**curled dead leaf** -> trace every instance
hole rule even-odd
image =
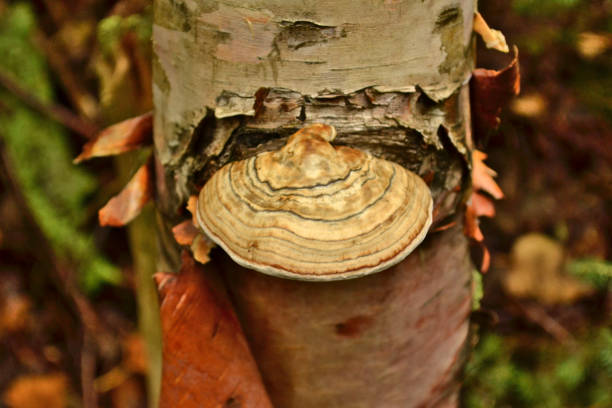
[[[196,261],[200,263],[204,264],[210,261],[209,255],[210,251],[215,245],[210,239],[197,228],[191,220],[187,220],[171,228],[175,239],[179,245],[189,246]]]
[[[497,184],[493,178],[497,176],[496,172],[485,164],[484,161],[487,157],[486,154],[478,150],[473,150],[472,155],[472,182],[474,191],[484,191],[488,193],[496,199],[500,199],[504,197],[502,190]]]
[[[207,264],[210,260],[209,255],[210,251],[216,244],[209,239],[205,234],[199,232],[194,239],[191,245],[191,249],[195,260],[202,264]]]
[[[430,231],[433,232],[439,232],[444,231],[448,229],[452,228],[457,225],[457,223],[456,221],[452,221],[450,222],[434,228]]]
[[[518,49],[514,46],[513,51],[514,55],[512,61],[503,70],[493,70],[478,68],[473,71],[470,83],[470,93],[473,123],[474,123],[474,133],[477,138],[486,135],[488,131],[495,129],[499,125],[501,109],[515,96],[519,94],[520,90],[520,78],[518,54]]]
[[[142,336],[139,332],[134,332],[127,335],[122,342],[122,348],[124,357],[123,360],[123,364],[128,371],[133,373],[146,374],[149,366],[146,350],[146,345]]]
[[[172,232],[175,239],[179,245],[191,246],[195,238],[199,233],[199,231],[195,225],[193,224],[192,220],[187,220],[179,224],[178,224],[172,228]]]
[[[140,379],[136,377],[131,377],[110,392],[111,405],[114,408],[139,408],[147,406],[146,397],[143,391]]]
[[[97,157],[116,155],[142,147],[151,143],[153,124],[153,115],[151,111],[140,116],[128,119],[113,125],[105,129],[96,136],[95,139],[84,145],[83,150],[80,155],[74,159],[74,163],[79,163],[82,161]]]
[[[480,270],[482,273],[486,273],[489,270],[490,266],[490,253],[487,247],[486,247],[483,243],[482,248],[483,253],[481,263]]]
[[[479,192],[484,191],[496,199],[500,199],[504,196],[502,191],[493,178],[497,174],[494,170],[484,164],[487,155],[479,150],[472,150],[472,180],[473,190],[470,199],[466,205],[466,209],[464,219],[464,234],[479,243],[482,251],[482,256],[480,270],[484,273],[490,268],[490,254],[483,242],[484,236],[480,228],[479,221],[480,216],[493,217],[495,214],[495,208],[492,199],[486,195]]]
[[[476,12],[474,16],[473,30],[480,35],[484,42],[487,48],[497,50],[504,53],[508,53],[509,49],[505,37],[501,31],[490,28],[480,13]]]
[[[32,304],[28,296],[17,293],[12,293],[0,300],[0,333],[5,331],[12,332],[23,330],[27,328],[30,321],[30,312]]]
[[[66,376],[62,373],[53,373],[42,375],[29,375],[20,377],[13,381],[3,395],[3,401],[9,406],[13,408],[31,408],[35,407],[56,408],[65,408],[68,404],[67,397],[68,389],[68,382]]]
[[[252,356],[238,320],[220,279],[211,264],[198,265],[187,252],[183,252],[181,270],[179,274],[157,273],[155,277],[161,300],[160,311],[163,339],[163,368],[160,407],[180,407],[184,408],[201,407],[228,407],[232,406],[272,408],[256,364]]]
[[[464,218],[464,234],[468,237],[473,239],[478,242],[481,242],[485,239],[480,229],[478,217],[474,208],[472,205],[468,204],[466,207]]]
[[[495,216],[495,207],[493,202],[490,198],[476,192],[473,192],[471,198],[471,205],[474,209],[475,213],[477,217],[484,216],[491,218]]]
[[[190,196],[187,203],[186,208],[192,216],[192,221],[194,225],[198,225],[196,213],[197,213],[197,205],[198,197],[197,195],[193,195],[191,196]]]
[[[98,212],[100,226],[110,226],[119,227],[124,226],[140,214],[142,209],[152,197],[153,187],[151,169],[151,160],[139,168],[132,178],[118,195],[110,199],[104,207]]]

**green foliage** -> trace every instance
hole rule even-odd
[[[87,198],[97,187],[95,178],[83,170],[72,165],[73,153],[70,148],[67,135],[62,127],[32,111],[6,92],[2,90],[0,97],[7,110],[0,117],[0,134],[4,141],[15,175],[35,219],[58,255],[77,265],[81,273],[81,281],[87,291],[96,290],[103,282],[118,283],[121,278],[119,271],[99,254],[91,236],[78,229],[85,220],[87,213],[85,206]],[[0,69],[42,101],[49,102],[53,100],[53,90],[43,55],[32,44],[30,38],[36,22],[32,11],[27,4],[18,4],[8,8],[0,18]]]
[[[103,117],[110,123],[121,121],[129,117],[138,115],[151,109],[151,73],[148,67],[152,58],[151,51],[152,17],[149,10],[141,14],[136,14],[125,17],[113,15],[101,20],[97,25],[96,36],[99,51],[92,60],[99,82],[100,105]]]
[[[612,406],[612,329],[602,328],[580,339],[571,349],[558,344],[521,344],[518,339],[489,334],[482,338],[466,368],[465,383],[463,391],[463,406],[468,408],[493,407],[544,407],[559,408]]]
[[[534,16],[548,16],[569,10],[577,6],[581,3],[581,0],[513,0],[512,5],[515,11],[520,14]]]
[[[148,43],[152,35],[152,24],[149,14],[134,14],[126,17],[115,15],[110,16],[98,22],[97,35],[98,42],[103,52],[106,56],[113,55],[123,35],[127,32],[134,32],[141,43]]]
[[[587,61],[578,60],[573,67],[572,75],[570,84],[579,95],[582,102],[591,109],[597,112],[598,111],[605,115],[609,121],[612,121],[612,77],[609,73],[612,68],[612,57],[608,54],[598,59]]]
[[[480,309],[480,303],[484,294],[483,287],[482,274],[478,270],[474,269],[472,271],[472,310],[476,310]]]
[[[580,278],[585,280],[594,286],[599,289],[608,289],[612,282],[612,262],[593,258],[584,258],[571,261],[567,267],[569,273]]]

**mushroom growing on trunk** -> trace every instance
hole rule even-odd
[[[282,149],[228,164],[215,173],[200,192],[197,209],[198,224],[235,262],[220,254],[213,254],[213,261],[220,266],[273,403],[279,407],[384,407],[415,406],[432,399],[431,394],[454,380],[456,361],[463,348],[467,327],[458,330],[470,308],[469,284],[461,288],[451,284],[440,300],[440,292],[448,283],[462,277],[462,269],[449,266],[470,262],[464,258],[448,263],[448,256],[462,256],[443,249],[464,243],[459,233],[451,232],[433,238],[450,242],[432,251],[427,245],[415,256],[409,256],[425,238],[432,221],[432,198],[429,188],[420,177],[397,164],[349,147],[330,145],[337,133],[332,126],[316,124],[304,128],[292,135]],[[423,268],[437,267],[433,272],[443,277],[429,282]],[[455,398],[452,393],[432,398],[441,402]]]
[[[337,133],[332,126],[316,124],[304,128],[291,136],[283,148],[275,152],[267,152],[243,161],[231,163],[218,171],[200,192],[197,215],[201,228],[240,265],[269,275],[302,280],[322,281],[355,278],[383,270],[401,261],[424,239],[432,220],[432,199],[428,187],[418,176],[395,163],[375,158],[364,152],[346,146],[334,147],[330,144]]]

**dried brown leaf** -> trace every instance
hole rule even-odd
[[[495,214],[495,208],[492,199],[478,191],[483,191],[488,193],[495,198],[499,199],[503,198],[503,193],[493,178],[497,173],[483,163],[487,155],[481,151],[472,150],[472,178],[473,190],[469,202],[467,203],[464,218],[464,234],[481,244],[482,256],[480,269],[483,273],[487,272],[490,266],[490,253],[483,243],[484,237],[479,225],[479,216],[493,217]]]
[[[210,251],[215,245],[208,237],[201,233],[195,237],[191,247],[192,252],[195,260],[202,264],[207,264],[210,260],[209,255]]]
[[[480,35],[484,42],[487,48],[497,50],[504,53],[508,53],[509,49],[505,37],[501,31],[490,28],[480,13],[476,12],[474,16],[473,30]]]
[[[133,332],[125,337],[122,342],[122,346],[124,358],[122,364],[127,370],[133,373],[146,374],[149,366],[147,357],[146,348],[142,335],[138,332]]]
[[[163,361],[162,386],[160,408],[179,407],[186,408],[199,407],[210,408],[239,406],[245,408],[272,408],[256,364],[251,354],[240,325],[220,279],[211,264],[198,265],[188,253],[184,252],[182,257],[183,263],[179,274],[159,273],[155,275],[161,302],[160,310],[163,338]]]
[[[112,390],[111,394],[112,408],[139,408],[147,406],[146,401],[146,396],[143,388],[138,378],[136,377],[131,377]]]
[[[179,224],[178,224],[172,228],[172,232],[175,239],[179,245],[183,245],[190,246],[193,242],[196,237],[199,233],[199,231],[193,223],[192,220],[187,220]]]
[[[4,393],[3,398],[4,403],[13,408],[38,408],[42,407],[49,408],[65,408],[67,405],[67,390],[68,384],[66,376],[62,373],[51,373],[53,374],[21,376],[12,382]]]
[[[190,213],[192,216],[192,221],[194,225],[198,225],[196,213],[197,213],[197,205],[198,197],[197,195],[193,195],[189,197],[186,208]]]
[[[483,195],[476,192],[473,192],[471,196],[471,204],[473,207],[477,217],[484,216],[491,218],[495,216],[495,207],[493,201],[488,197]]]
[[[488,272],[488,271],[490,267],[490,253],[487,247],[483,244],[482,247],[483,254],[482,257],[480,269],[481,272],[484,273]]]
[[[116,196],[110,199],[106,205],[99,211],[99,222],[101,226],[109,226],[120,227],[125,225],[139,215],[142,209],[152,197],[153,187],[150,160],[148,163],[140,167],[121,192]]]
[[[488,157],[486,154],[478,150],[473,150],[472,155],[472,182],[474,191],[484,191],[488,193],[496,199],[500,199],[504,197],[504,194],[493,178],[498,174],[491,168],[484,164],[484,160]]]
[[[94,157],[98,157],[116,155],[142,147],[151,143],[153,123],[153,116],[151,112],[129,119],[108,127],[98,134],[95,139],[84,145],[82,153],[74,159],[74,163],[79,163],[84,160],[90,159]]]
[[[473,71],[470,86],[470,94],[475,135],[477,138],[486,135],[488,131],[496,129],[500,121],[499,116],[503,107],[515,96],[519,94],[520,90],[520,77],[518,55],[518,49],[514,47],[514,57],[507,67],[499,71],[479,68]]]
[[[453,227],[458,224],[457,223],[456,221],[453,221],[448,223],[432,229],[432,232],[439,232],[444,231]]]
[[[482,242],[484,239],[484,237],[481,230],[480,230],[478,217],[474,208],[472,205],[468,204],[466,207],[464,218],[464,234],[468,237],[473,239],[478,242]]]
[[[13,293],[4,297],[3,301],[0,301],[0,333],[5,331],[10,332],[20,331],[26,329],[30,321],[31,300],[26,296],[18,293]]]

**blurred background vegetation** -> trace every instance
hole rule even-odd
[[[146,0],[0,0],[0,271],[0,404],[13,407],[142,407],[155,398],[147,389],[147,373],[160,364],[146,347],[157,334],[136,298],[142,299],[141,276],[149,276],[152,262],[139,256],[138,248],[153,244],[146,238],[152,212],[145,212],[130,231],[98,227],[96,211],[121,188],[145,158],[141,153],[74,166],[71,162],[85,142],[106,125],[151,110],[151,3]],[[473,311],[472,339],[475,348],[465,372],[462,405],[468,407],[612,407],[612,262],[612,73],[612,0],[489,0],[480,2],[480,11],[491,26],[504,31],[509,43],[519,46],[523,92],[504,113],[500,129],[480,142],[507,198],[496,203],[498,215],[481,223],[492,258],[492,268],[483,278],[476,274],[483,295]],[[498,69],[508,62],[506,56],[484,49],[479,41],[478,67]]]

